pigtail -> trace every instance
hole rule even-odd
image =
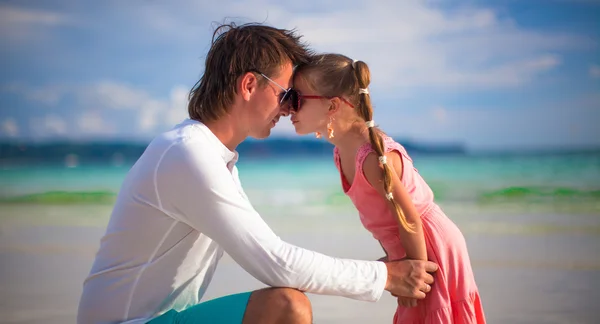
[[[370,141],[372,146],[376,152],[383,167],[384,175],[384,188],[386,193],[386,197],[393,205],[400,223],[408,232],[415,233],[415,226],[407,221],[406,217],[399,203],[394,198],[392,194],[392,173],[390,168],[386,162],[385,148],[382,136],[373,125],[373,110],[370,96],[367,89],[370,83],[370,72],[366,63],[359,61],[354,61],[352,64],[358,84],[358,99],[359,105],[356,107],[358,112],[367,123]]]

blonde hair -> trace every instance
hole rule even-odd
[[[370,95],[358,90],[367,89],[370,83],[370,71],[368,66],[365,62],[353,60],[341,54],[319,54],[312,57],[308,63],[302,64],[296,69],[296,73],[300,73],[313,89],[318,89],[320,95],[331,97],[338,97],[343,96],[348,98],[350,102],[354,104],[357,113],[365,122],[373,120],[373,110]],[[414,224],[408,222],[400,205],[392,195],[392,172],[387,163],[382,163],[383,169],[384,188],[389,201],[393,204],[396,215],[400,223],[407,231],[414,233]],[[371,145],[380,158],[385,156],[385,147],[381,131],[375,127],[368,127],[369,136]]]

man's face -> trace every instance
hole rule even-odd
[[[293,72],[293,68],[291,63],[287,63],[280,69],[279,73],[273,76],[267,75],[270,80],[266,79],[263,86],[258,88],[252,99],[252,103],[249,107],[249,113],[248,120],[250,127],[249,136],[260,139],[268,137],[281,116],[287,116],[289,112],[287,102],[280,106],[280,99],[282,95],[290,86]]]

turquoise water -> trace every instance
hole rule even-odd
[[[468,205],[521,206],[525,208],[538,207],[592,211],[600,211],[600,153],[588,154],[513,156],[413,155],[416,167],[433,189],[438,202]],[[311,157],[292,159],[256,159],[246,160],[242,157],[238,165],[242,184],[257,208],[285,206],[315,206],[324,208],[349,207],[349,201],[342,193],[338,174],[330,157]],[[113,165],[83,164],[79,165],[27,166],[10,166],[0,170],[0,201],[7,203],[79,204],[92,203],[111,204],[130,165]]]

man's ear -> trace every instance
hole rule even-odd
[[[240,77],[239,85],[239,89],[243,99],[246,101],[249,101],[252,94],[257,90],[258,86],[258,80],[255,74],[251,72],[246,73]]]

